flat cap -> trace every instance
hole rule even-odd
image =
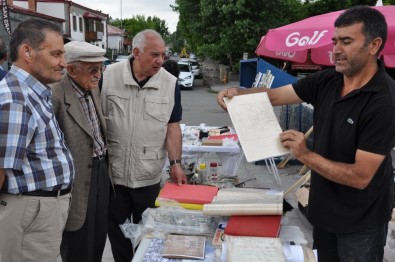
[[[64,45],[65,51],[65,58],[67,63],[76,62],[74,61],[93,62],[101,62],[106,60],[108,59],[104,57],[105,51],[105,50],[99,47],[86,42],[80,41],[71,41]]]

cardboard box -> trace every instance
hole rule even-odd
[[[202,141],[202,145],[205,146],[222,146],[223,144],[223,140],[221,139],[211,139],[203,138]]]
[[[222,135],[226,134],[230,134],[230,128],[225,126],[225,127],[216,128],[212,129],[209,130],[209,136]]]
[[[295,194],[297,198],[298,202],[298,206],[302,213],[306,216],[308,208],[308,203],[309,191],[308,187],[302,186],[297,190]]]

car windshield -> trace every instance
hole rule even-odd
[[[181,72],[190,72],[189,65],[187,64],[178,64],[179,68]]]

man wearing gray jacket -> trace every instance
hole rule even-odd
[[[86,262],[101,261],[107,234],[108,205],[110,194],[110,182],[106,160],[106,141],[105,136],[106,126],[102,111],[98,84],[102,72],[105,50],[85,42],[72,41],[64,45],[67,65],[67,73],[63,75],[61,81],[52,85],[52,100],[55,115],[64,134],[66,142],[73,156],[76,170],[76,176],[72,192],[71,206],[65,229],[62,238],[61,251],[62,261],[82,261]]]

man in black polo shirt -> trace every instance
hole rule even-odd
[[[387,36],[387,26],[384,16],[373,8],[358,6],[349,9],[340,15],[335,22],[335,30],[333,38],[333,55],[335,59],[335,68],[319,72],[300,80],[293,84],[274,89],[239,89],[233,88],[221,91],[217,98],[218,103],[226,110],[223,98],[250,93],[266,91],[273,105],[294,104],[304,101],[314,106],[314,143],[311,152],[306,146],[304,134],[293,130],[288,130],[279,135],[283,145],[290,148],[292,155],[312,170],[308,218],[313,225],[314,248],[318,248],[318,261],[382,261],[388,226],[391,215],[393,183],[392,162],[390,153],[395,144],[395,83],[385,71],[383,63],[376,58],[384,46]]]

